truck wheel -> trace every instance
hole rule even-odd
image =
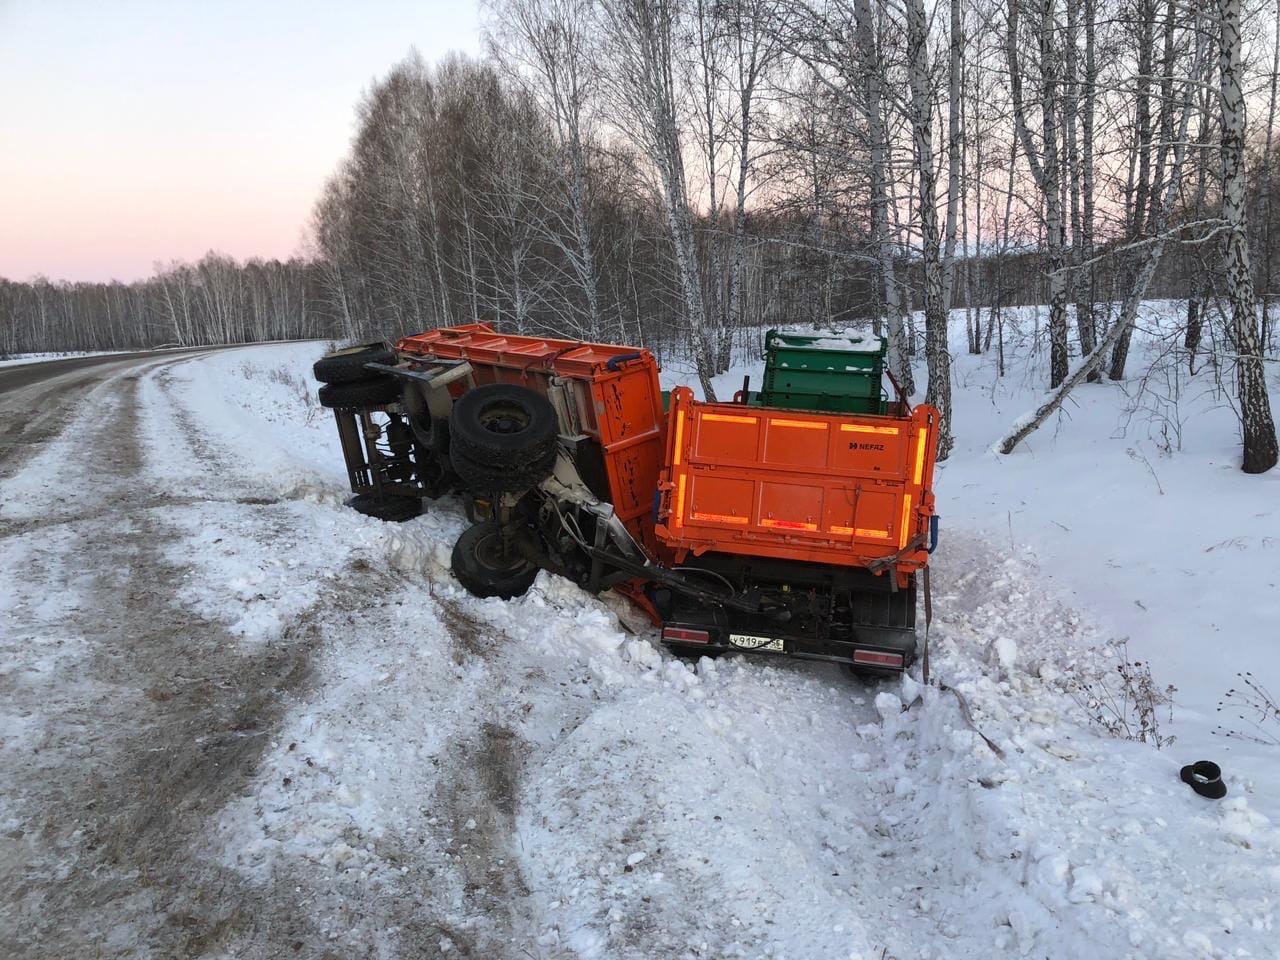
[[[547,398],[530,389],[510,384],[488,384],[468,391],[454,402],[449,422],[451,452],[469,464],[502,472],[514,472],[535,478],[535,483],[549,476],[555,462],[558,422],[554,408]]]
[[[402,394],[401,385],[394,378],[382,376],[349,383],[332,383],[321,386],[318,392],[318,398],[321,406],[331,409],[349,409],[372,406],[380,406],[399,401]]]
[[[371,376],[371,371],[364,369],[364,364],[370,362],[392,365],[397,362],[396,354],[383,343],[372,343],[338,350],[324,356],[313,365],[313,375],[318,382],[329,384],[344,384],[357,382],[367,379]]]
[[[372,493],[362,493],[351,499],[348,505],[359,513],[387,522],[403,522],[414,518],[424,513],[421,498],[396,495],[379,496]]]
[[[465,530],[455,543],[451,558],[452,572],[467,592],[477,597],[497,597],[507,599],[524,594],[536,578],[538,567],[513,551],[504,554],[501,527],[496,521],[483,521]]]
[[[538,486],[551,472],[554,462],[554,457],[547,463],[535,463],[521,467],[490,466],[478,463],[461,454],[455,443],[448,459],[463,488],[475,494],[494,495],[509,493],[520,493]]]

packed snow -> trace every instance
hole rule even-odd
[[[830,331],[821,331],[810,328],[795,328],[787,327],[777,332],[785,334],[810,338],[805,347],[832,350],[879,352],[884,345],[881,337],[865,332],[853,331],[836,336]],[[784,347],[789,346],[782,337],[776,337],[769,344],[773,347]]]
[[[176,592],[191,617],[215,623],[248,653],[311,636],[310,680],[290,690],[253,776],[194,832],[198,855],[260,891],[296,884],[326,950],[337,956],[500,956],[546,958],[840,958],[1189,958],[1273,956],[1280,875],[1278,747],[1213,736],[1216,705],[1241,669],[1280,686],[1278,571],[1280,477],[1240,475],[1230,395],[1212,373],[1082,386],[1063,415],[1006,458],[988,447],[1042,393],[1046,350],[1030,308],[1006,334],[1009,376],[997,378],[992,355],[955,357],[957,448],[936,479],[944,536],[933,569],[932,687],[913,676],[868,685],[827,666],[746,657],[677,661],[621,600],[592,597],[544,571],[526,596],[510,602],[470,598],[449,574],[449,548],[466,523],[460,503],[447,497],[406,525],[383,524],[345,509],[346,478],[331,417],[302,390],[319,344],[265,346],[168,365],[138,384],[149,472],[189,491],[185,501],[158,508],[185,574]],[[1164,749],[1107,734],[1090,697],[1111,687],[1126,653],[1178,691],[1157,717]],[[21,521],[60,496],[41,479],[65,454],[54,445],[6,482],[3,515]],[[1230,793],[1219,803],[1198,797],[1178,779],[1179,766],[1203,758],[1221,763]],[[78,646],[4,652],[27,683],[42,683]],[[6,541],[7,566],[35,564],[74,593],[77,581],[32,540]],[[1161,322],[1177,305],[1153,304],[1135,347],[1134,371],[1167,348]],[[0,580],[0,610],[20,607],[33,623],[58,614]],[[728,397],[761,363],[747,359],[714,383]],[[663,385],[697,384],[691,370],[669,362]]]

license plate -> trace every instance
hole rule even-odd
[[[755,635],[730,633],[729,637],[730,643],[741,648],[756,651],[763,651],[784,652],[784,641],[780,638],[771,638]]]

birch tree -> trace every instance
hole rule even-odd
[[[734,128],[736,160],[728,309],[728,321],[737,329],[745,324],[744,308],[748,203],[756,164],[755,152],[759,126],[758,105],[760,89],[779,52],[779,24],[772,19],[773,0],[730,0],[725,9],[731,70],[732,123]]]
[[[1033,178],[1043,199],[1049,281],[1050,387],[1057,387],[1066,377],[1068,369],[1067,325],[1066,308],[1068,292],[1065,267],[1064,230],[1059,161],[1059,88],[1054,34],[1056,29],[1054,0],[1038,0],[1034,25],[1039,50],[1041,131],[1040,151],[1036,149],[1030,130],[1022,89],[1022,66],[1019,51],[1019,0],[1009,0],[1006,43],[1015,130]]]
[[[1195,54],[1178,100],[1180,119],[1172,146],[1170,167],[1163,191],[1150,209],[1151,219],[1146,225],[1149,236],[1126,245],[1113,252],[1116,257],[1134,253],[1139,259],[1139,266],[1125,297],[1119,316],[1091,353],[1084,357],[1080,366],[1050,392],[1034,411],[1014,423],[995,447],[1002,454],[1009,454],[1059,410],[1072,391],[1105,362],[1120,340],[1131,335],[1142,300],[1146,295],[1170,238],[1166,230],[1169,216],[1178,194],[1187,146],[1187,133],[1192,112],[1193,93],[1207,82],[1208,51],[1210,46],[1205,28],[1195,31]]]
[[[546,239],[559,249],[569,267],[568,279],[579,292],[585,315],[582,333],[594,340],[604,335],[596,249],[590,222],[590,186],[588,174],[589,106],[596,87],[594,76],[596,68],[591,55],[592,10],[590,0],[498,0],[490,6],[497,20],[496,45],[502,58],[525,68],[531,75],[533,87],[540,96],[555,135],[557,150],[548,168],[560,181],[563,200],[555,209],[543,211],[546,218],[565,221],[563,228],[546,231]]]
[[[871,232],[879,267],[882,298],[887,325],[889,367],[903,389],[910,395],[915,389],[914,377],[909,359],[895,273],[895,248],[889,228],[889,180],[886,154],[889,140],[885,119],[882,87],[885,70],[873,23],[869,0],[855,0],[856,42],[860,73],[865,91],[865,120],[867,129],[871,202]]]
[[[601,0],[602,24],[607,34],[607,81],[621,122],[636,138],[657,173],[683,301],[685,323],[692,346],[699,381],[707,400],[716,400],[711,378],[714,373],[714,345],[709,333],[685,172],[673,66],[677,8],[675,0]]]
[[[921,245],[926,351],[928,382],[926,401],[939,408],[940,418],[937,459],[943,460],[949,456],[952,446],[950,361],[943,270],[941,259],[932,123],[935,101],[931,87],[926,14],[922,0],[906,0],[907,55],[910,91],[910,119],[913,136]]]
[[[961,0],[949,0],[950,22],[948,53],[948,136],[947,157],[948,183],[943,261],[943,312],[949,316],[953,298],[957,233],[959,219],[961,155],[964,148],[961,115],[962,66],[964,43],[961,12]]]
[[[1261,174],[1261,194],[1258,207],[1262,234],[1261,240],[1263,261],[1262,274],[1262,295],[1261,299],[1262,323],[1261,347],[1265,351],[1271,347],[1274,324],[1272,313],[1272,302],[1274,298],[1272,287],[1273,265],[1273,253],[1272,182],[1274,177],[1269,165],[1273,162],[1273,142],[1280,82],[1280,0],[1275,0],[1273,26],[1274,31],[1268,103],[1263,150],[1263,168]]]
[[[1242,469],[1249,474],[1263,473],[1276,465],[1278,456],[1276,431],[1270,408],[1258,334],[1256,308],[1249,249],[1244,220],[1245,168],[1245,107],[1241,55],[1241,0],[1219,0],[1217,8],[1220,32],[1219,49],[1223,214],[1228,230],[1224,257],[1231,310],[1230,339],[1237,356],[1235,368],[1243,439]]]

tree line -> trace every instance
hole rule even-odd
[[[334,325],[318,309],[325,299],[320,269],[312,260],[238,260],[213,251],[194,264],[175,262],[158,269],[153,277],[133,283],[57,282],[41,277],[23,283],[0,278],[0,356],[44,351],[69,352],[236,343],[327,336]]]
[[[221,257],[167,267],[145,283],[129,285],[4,284],[0,300],[21,345],[72,326],[101,327],[94,337],[247,339],[269,331],[364,338],[477,319],[527,333],[642,342],[690,357],[709,397],[734,348],[771,323],[868,324],[889,337],[891,369],[913,387],[912,356],[923,351],[926,397],[944,412],[943,456],[950,446],[950,313],[964,310],[966,350],[985,352],[1014,303],[1047,304],[1048,395],[1039,417],[1006,439],[1010,450],[1083,380],[1125,378],[1138,305],[1145,297],[1174,296],[1187,300],[1185,345],[1192,355],[1216,349],[1235,375],[1248,470],[1267,469],[1277,454],[1261,359],[1274,343],[1276,92],[1280,0],[898,0],[487,0],[487,56],[479,61],[454,55],[433,66],[412,54],[366,91],[352,148],[318,200],[311,227],[313,255],[287,264],[229,264]]]

